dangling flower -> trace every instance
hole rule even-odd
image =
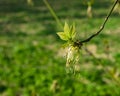
[[[79,62],[79,48],[78,47],[70,46],[68,48],[67,56],[66,67],[68,67],[75,64]]]

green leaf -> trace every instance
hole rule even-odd
[[[69,33],[71,38],[74,39],[76,34],[75,28],[75,24],[73,24],[70,28],[70,33]]]
[[[66,34],[67,33],[62,32],[58,32],[57,34],[61,39],[66,41],[70,39],[69,38]]]
[[[70,29],[69,26],[67,22],[66,21],[64,27],[64,31],[69,37],[69,33]]]
[[[75,24],[73,22],[72,26],[69,27],[68,23],[66,21],[64,27],[64,32],[59,32],[57,33],[62,40],[70,41],[74,41],[75,37],[76,37]]]

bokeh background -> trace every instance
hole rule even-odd
[[[120,96],[120,34],[120,15],[117,6],[106,25],[105,29],[101,33],[101,34],[90,41],[89,43],[85,44],[81,50],[80,62],[77,66],[77,74],[70,73],[66,73],[66,69],[65,65],[66,59],[64,56],[65,51],[62,47],[63,42],[55,33],[59,31],[64,31],[59,26],[42,0],[0,0],[0,96]],[[62,23],[63,25],[66,20],[70,23],[75,22],[76,26],[76,30],[79,34],[80,40],[83,40],[91,35],[97,31],[103,22],[105,17],[109,11],[114,1],[115,0],[94,0],[94,4],[93,2],[91,8],[88,12],[88,1],[80,0],[47,0],[52,7]]]

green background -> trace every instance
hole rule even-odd
[[[80,68],[78,73],[74,74],[72,72],[68,74],[66,72],[66,66],[65,68],[66,59],[63,54],[66,52],[61,48],[64,43],[56,34],[56,32],[63,31],[58,25],[43,2],[42,0],[33,0],[34,6],[28,5],[26,0],[0,0],[0,96],[120,96],[120,43],[120,14],[116,11],[113,12],[107,23],[105,28],[100,35],[96,37],[82,47],[80,57],[80,62],[78,66]],[[71,24],[74,22],[76,23],[76,30],[79,34],[81,40],[83,40],[91,35],[97,31],[103,22],[105,17],[109,11],[114,1],[104,0],[95,0],[95,1],[92,7],[93,14],[93,18],[88,18],[86,14],[87,9],[87,5],[81,0],[47,0],[51,5],[60,19],[63,25],[66,20]],[[89,52],[85,51],[85,48],[88,48]],[[92,55],[90,54],[92,51]]]

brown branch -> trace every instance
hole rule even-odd
[[[116,0],[114,4],[113,5],[113,6],[105,19],[102,25],[98,31],[97,32],[86,39],[82,41],[78,42],[78,44],[82,45],[84,43],[88,42],[96,36],[99,35],[99,34],[104,28],[108,20],[114,9],[115,5],[119,2],[120,2],[120,0]]]

